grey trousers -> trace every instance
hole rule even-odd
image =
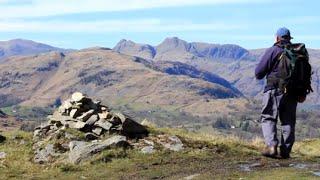
[[[290,152],[294,143],[295,139],[296,110],[297,104],[296,98],[288,95],[284,95],[277,90],[273,89],[268,91],[264,93],[263,98],[263,107],[261,117],[261,121],[263,134],[265,141],[266,146],[278,146],[277,127],[277,120],[279,116],[281,124],[281,141],[280,148],[284,149],[288,152]]]

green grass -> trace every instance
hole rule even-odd
[[[314,155],[320,154],[319,144],[320,140],[310,140],[297,143],[294,150],[293,158],[289,160],[269,159],[259,156],[259,150],[262,142],[258,140],[250,142],[242,140],[236,137],[225,137],[218,135],[212,135],[189,132],[181,129],[157,128],[150,128],[151,135],[166,134],[176,135],[182,139],[186,146],[185,150],[178,152],[173,152],[164,150],[151,154],[142,154],[138,150],[121,148],[104,151],[80,165],[73,165],[59,161],[52,164],[39,165],[32,163],[33,154],[32,149],[32,134],[19,131],[9,132],[2,133],[8,138],[5,143],[0,144],[0,150],[7,153],[6,159],[0,161],[0,179],[108,179],[157,179],[161,178],[168,179],[178,179],[195,174],[199,174],[195,179],[237,179],[241,178],[250,179],[311,179],[316,177],[311,173],[312,169],[296,169],[288,165],[292,163],[303,163],[318,164],[320,159]],[[249,164],[258,162],[264,165],[260,167],[255,168],[250,172],[244,172],[239,170],[239,165],[248,163]],[[280,167],[273,166],[280,163]],[[68,131],[69,133],[76,134]]]
[[[18,118],[26,120],[44,120],[48,114],[52,114],[53,110],[53,108],[51,107],[38,107],[20,106],[12,106],[8,107],[5,107],[1,108],[2,111],[8,115],[17,117]]]

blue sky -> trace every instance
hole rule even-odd
[[[112,0],[0,0],[0,40],[6,40],[18,38],[29,39],[64,48],[83,48],[93,46],[113,47],[120,39],[129,39],[139,43],[158,44],[166,37],[176,36],[187,41],[226,44],[236,44],[251,49],[271,46],[274,40],[274,33],[280,27],[284,26],[290,29],[295,42],[305,42],[310,48],[320,48],[320,14],[319,10],[320,1],[286,0],[262,0],[258,1],[242,0]]]

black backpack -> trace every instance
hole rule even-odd
[[[312,71],[311,66],[309,62],[309,57],[307,49],[305,48],[305,44],[297,43],[298,44],[277,45],[285,50],[281,53],[278,59],[277,66],[278,74],[277,72],[276,77],[271,77],[268,79],[269,83],[273,83],[276,81],[277,86],[282,92],[298,97],[304,97],[308,94],[313,91],[311,87],[311,79]]]

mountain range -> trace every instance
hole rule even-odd
[[[59,100],[63,100],[75,91],[80,91],[88,95],[99,99],[115,108],[132,112],[141,117],[145,117],[163,120],[164,119],[168,120],[173,119],[180,125],[182,119],[186,122],[194,121],[194,117],[199,117],[197,121],[210,117],[212,118],[225,115],[231,112],[243,110],[248,102],[240,91],[223,78],[215,74],[203,70],[199,70],[192,66],[184,63],[176,62],[154,62],[141,58],[123,54],[107,48],[100,48],[96,47],[74,51],[68,51],[57,49],[50,52],[43,52],[39,54],[37,49],[32,55],[25,55],[11,56],[3,59],[0,63],[0,97],[1,95],[0,107],[18,105],[30,107],[35,106],[45,107],[52,106]],[[227,108],[234,105],[233,109]]]
[[[113,49],[98,47],[79,50],[67,50],[27,40],[14,40],[0,43],[2,48],[5,49],[3,44],[10,44],[10,47],[23,47],[22,50],[11,48],[11,54],[7,53],[0,59],[0,108],[13,105],[46,107],[51,106],[69,96],[73,91],[80,91],[97,98],[117,109],[127,110],[145,118],[174,121],[179,125],[181,120],[194,123],[195,118],[199,121],[223,117],[231,113],[245,112],[249,103],[248,99],[254,98],[259,99],[265,82],[255,80],[253,72],[259,58],[265,49],[248,50],[237,45],[228,44],[224,45],[194,42],[190,43],[175,37],[166,39],[156,47],[146,44],[140,44],[127,40],[121,40]],[[308,99],[307,105],[319,105],[319,68],[320,50],[309,49],[314,72],[313,77],[313,86],[315,91]]]
[[[153,46],[146,44],[141,44],[128,40],[122,40],[112,49],[118,52],[147,59],[154,62],[166,61],[173,62],[181,62],[192,66],[199,70],[216,74],[225,79],[231,84],[245,95],[245,96],[260,99],[264,86],[264,81],[259,81],[254,78],[254,70],[259,60],[260,56],[264,53],[265,49],[260,49],[248,50],[237,45],[227,44],[224,45],[194,42],[189,43],[176,37],[166,39],[157,46]],[[319,74],[320,62],[320,50],[314,49],[308,49],[310,57],[310,61],[313,68],[312,86],[313,86],[315,92],[308,97],[306,104],[318,104],[320,101],[319,90],[320,78]]]

